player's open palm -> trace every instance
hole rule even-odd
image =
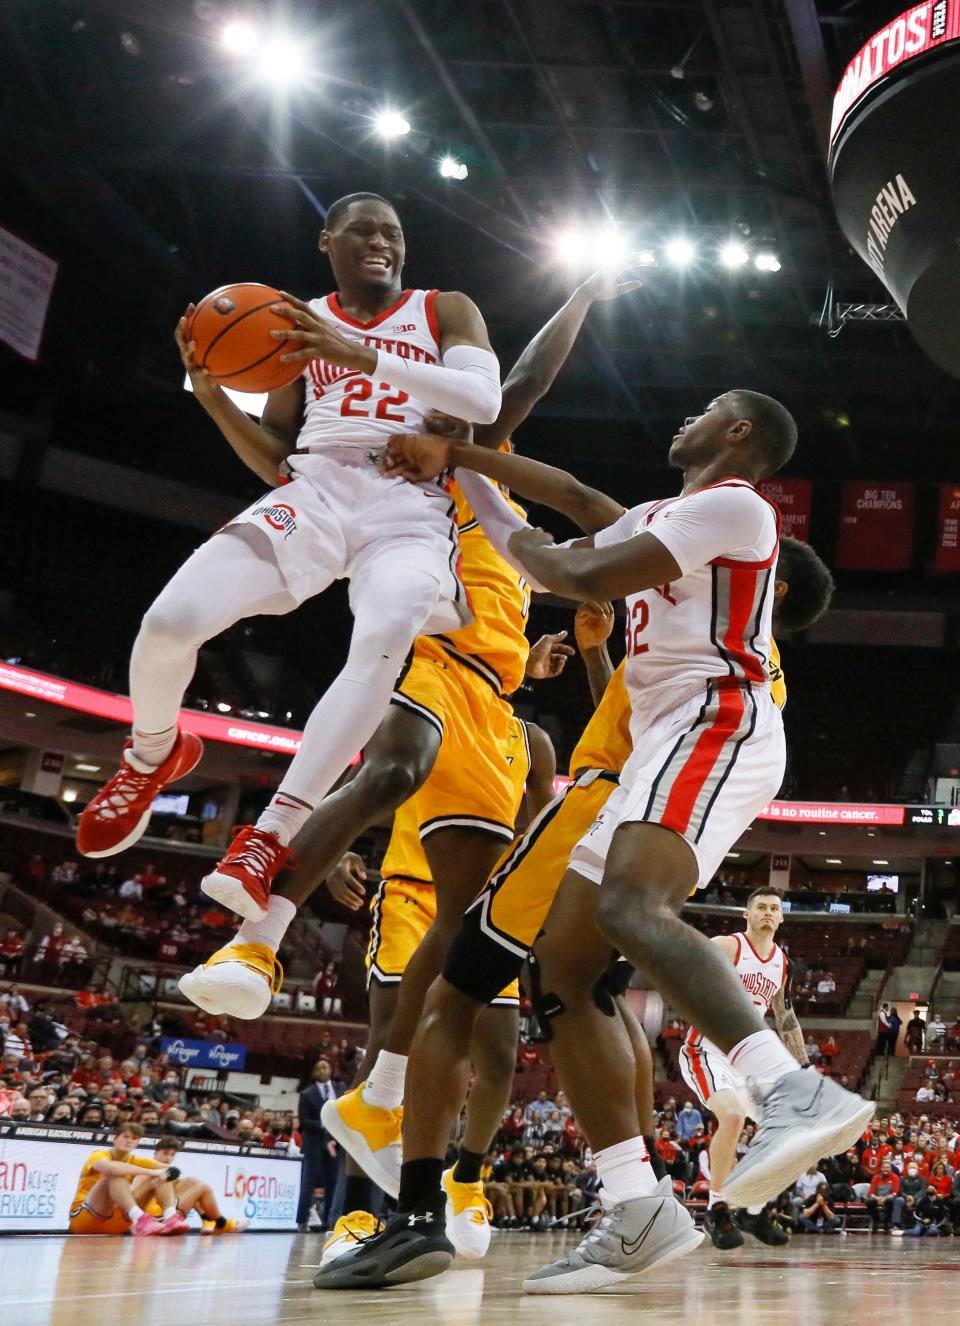
[[[583,284],[583,290],[594,300],[609,301],[641,288],[645,283],[639,279],[618,280],[618,267],[606,265],[597,270]]]
[[[351,911],[357,911],[364,905],[366,898],[365,883],[368,875],[362,858],[354,852],[347,852],[326,878],[326,887],[333,898]]]
[[[196,360],[196,345],[189,337],[190,321],[195,311],[195,305],[190,302],[175,329],[175,339],[184,368],[189,375],[195,394],[201,394],[212,389],[216,385],[208,370],[199,365]]]
[[[601,647],[609,639],[614,623],[614,610],[611,602],[587,602],[580,604],[576,611],[574,627],[577,645],[581,652]]]
[[[442,436],[422,434],[394,434],[389,439],[380,470],[388,477],[401,477],[413,482],[422,482],[435,478],[448,467],[449,455],[449,440]]]
[[[564,643],[567,634],[565,630],[555,634],[545,634],[531,647],[526,668],[526,677],[530,679],[549,679],[560,675],[564,669],[569,658],[576,652],[572,647]]]

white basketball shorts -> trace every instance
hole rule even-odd
[[[750,1093],[745,1079],[732,1067],[724,1054],[706,1038],[701,1037],[693,1044],[685,1042],[680,1051],[679,1066],[684,1081],[696,1094],[703,1105],[708,1108],[711,1097],[717,1092],[726,1090],[731,1091],[738,1097],[740,1107],[746,1117],[759,1122],[759,1110]]]
[[[673,829],[684,838],[696,858],[698,887],[707,887],[727,853],[765,805],[779,791],[785,769],[785,746],[781,715],[767,690],[748,686],[727,687],[711,682],[704,691],[657,718],[635,741],[634,750],[621,775],[621,782],[570,856],[570,867],[600,885],[611,840],[620,823],[649,822]]]
[[[424,569],[438,584],[438,604],[423,633],[454,630],[473,619],[458,572],[459,552],[453,502],[448,493],[438,484],[415,485],[401,479],[385,477],[354,448],[341,452],[296,456],[293,480],[265,495],[233,519],[227,526],[241,524],[260,529],[268,538],[290,594],[300,603],[326,589],[336,579],[349,578],[352,607],[375,580],[388,594],[391,569],[402,566]]]

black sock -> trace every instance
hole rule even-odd
[[[483,1153],[474,1153],[461,1146],[459,1150],[458,1156],[453,1173],[453,1180],[458,1183],[475,1183],[480,1180],[483,1157]]]
[[[652,1171],[658,1182],[664,1178],[667,1171],[662,1161],[655,1148],[654,1139],[650,1136],[645,1136],[644,1140],[649,1157]]]
[[[443,1168],[443,1159],[424,1158],[402,1163],[400,1189],[398,1199],[398,1211],[402,1213],[428,1213],[439,1222],[443,1220],[446,1200],[441,1187]]]
[[[227,1218],[221,1215],[215,1219],[215,1224],[216,1228],[221,1229],[225,1227],[227,1223]]]
[[[372,1212],[373,1206],[373,1183],[364,1175],[347,1175],[345,1181],[343,1213],[347,1214],[357,1211]]]

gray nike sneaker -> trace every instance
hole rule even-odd
[[[732,1206],[747,1206],[762,1203],[778,1195],[821,1158],[842,1153],[860,1137],[875,1113],[875,1104],[841,1087],[811,1067],[788,1073],[765,1092],[753,1080],[749,1087],[762,1109],[762,1122],[746,1154],[736,1166],[723,1186],[723,1198]]]
[[[605,1214],[574,1250],[564,1258],[537,1271],[523,1282],[523,1291],[533,1294],[560,1294],[614,1292],[655,1266],[685,1255],[700,1245],[705,1235],[695,1228],[692,1217],[675,1198],[670,1177],[664,1177],[654,1194],[613,1205],[604,1204]]]

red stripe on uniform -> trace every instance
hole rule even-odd
[[[706,1079],[703,1069],[700,1055],[698,1051],[688,1047],[688,1053],[693,1073],[702,1093],[704,1100],[707,1101],[712,1093]]]
[[[721,689],[718,693],[719,705],[716,719],[700,735],[691,753],[674,782],[663,813],[657,822],[682,834],[686,831],[696,802],[726,743],[739,728],[745,711],[744,691],[738,689]]]
[[[722,643],[725,651],[739,663],[747,680],[753,682],[764,682],[765,673],[761,660],[747,649],[745,641],[754,606],[757,583],[757,571],[730,571],[730,593],[728,613],[729,622],[727,631]]]

